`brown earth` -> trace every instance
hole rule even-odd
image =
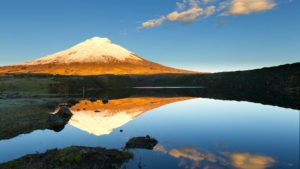
[[[198,72],[189,71],[173,68],[165,66],[152,62],[143,59],[140,61],[126,61],[124,62],[112,61],[108,63],[98,62],[100,63],[80,63],[58,64],[53,63],[49,64],[29,65],[16,65],[4,66],[0,67],[0,75],[15,74],[40,74],[63,75],[89,75],[112,74],[122,75],[129,74],[169,74],[167,73],[174,74],[193,74]]]

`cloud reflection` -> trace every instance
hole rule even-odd
[[[275,160],[272,158],[268,156],[262,155],[255,155],[248,153],[225,153],[224,155],[228,157],[230,160],[230,165],[238,169],[265,169],[271,166],[275,163]]]
[[[175,158],[180,159],[180,161],[179,165],[185,168],[194,169],[198,168],[201,164],[202,161],[207,161],[205,162],[213,163],[217,162],[217,160],[216,156],[209,152],[202,152],[198,151],[195,147],[188,147],[190,146],[178,148],[173,148],[169,150],[166,150],[162,145],[158,145],[154,147],[155,152],[156,151],[159,151],[170,155],[171,156]]]
[[[242,169],[266,169],[272,166],[276,162],[271,156],[253,154],[246,152],[224,152],[217,155],[207,151],[203,152],[199,151],[196,147],[188,147],[174,148],[167,150],[161,145],[154,146],[154,150],[167,154],[179,160],[179,166],[188,169],[204,168],[205,169],[229,168]]]

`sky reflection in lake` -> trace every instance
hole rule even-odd
[[[122,148],[127,140],[132,137],[149,135],[157,139],[159,143],[154,150],[132,150],[135,154],[135,158],[127,164],[127,168],[137,168],[141,166],[145,168],[216,168],[258,169],[271,168],[288,168],[295,169],[299,168],[299,111],[295,110],[246,102],[226,101],[198,98],[163,98],[158,99],[144,98],[142,104],[136,100],[128,100],[124,103],[120,100],[112,101],[104,105],[99,102],[99,105],[88,106],[92,103],[87,103],[87,107],[92,107],[100,111],[89,110],[93,115],[84,117],[80,124],[85,123],[85,126],[72,124],[72,120],[62,131],[56,132],[49,130],[39,130],[12,138],[0,141],[0,162],[11,160],[30,153],[43,152],[48,149],[61,148],[72,145],[97,146],[109,148]],[[113,117],[118,117],[119,113],[128,114],[140,112],[124,122],[105,130],[110,132],[98,132],[103,126],[102,121],[96,122],[94,115],[103,112],[114,112],[100,118],[108,117],[114,121],[120,119]],[[118,106],[112,107],[116,101]],[[126,110],[121,108],[127,104]]]

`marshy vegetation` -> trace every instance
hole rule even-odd
[[[90,147],[72,146],[62,149],[55,149],[49,150],[44,153],[29,154],[20,158],[6,163],[0,164],[0,168],[3,169],[51,169],[55,168],[60,169],[90,169],[94,168],[101,169],[117,169],[121,167],[124,163],[133,158],[133,154],[127,151],[123,151],[114,149],[109,149],[98,147]]]

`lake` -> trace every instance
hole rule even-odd
[[[158,92],[150,89],[145,92],[136,91],[132,94],[123,95],[119,94],[100,96],[78,98],[68,106],[73,115],[62,128],[55,130],[48,126],[47,115],[58,110],[52,106],[58,99],[61,104],[64,98],[47,97],[19,98],[2,99],[0,103],[1,130],[0,139],[0,163],[2,163],[16,159],[28,154],[32,154],[38,152],[42,153],[49,149],[62,148],[73,146],[99,147],[112,148],[121,150],[130,138],[148,135],[158,141],[153,149],[128,149],[133,153],[134,158],[123,164],[122,168],[167,169],[195,169],[199,168],[208,169],[230,168],[243,169],[299,169],[299,109],[291,104],[292,100],[286,100],[281,102],[271,101],[264,98],[256,99],[244,97],[233,99],[225,95],[217,95],[197,94],[197,92],[179,92],[184,89],[167,92]]]

